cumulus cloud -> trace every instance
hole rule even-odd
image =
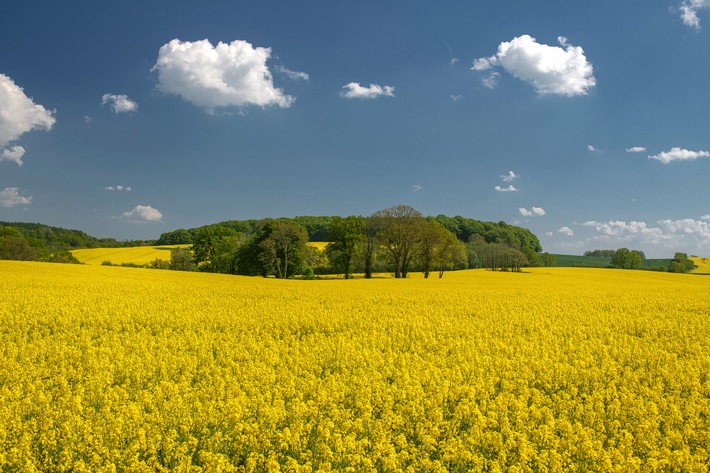
[[[670,151],[665,151],[655,155],[648,156],[649,159],[655,159],[665,164],[675,161],[694,160],[703,157],[710,157],[710,152],[706,151],[693,151],[677,147],[673,147]]]
[[[358,83],[352,82],[343,86],[344,91],[340,94],[342,98],[352,99],[356,98],[361,99],[373,99],[379,97],[394,97],[394,87],[390,86],[381,86],[377,84],[371,84],[367,87],[362,86]]]
[[[511,184],[505,187],[499,186],[501,185],[496,185],[494,189],[499,192],[516,192],[519,190]]]
[[[546,214],[545,210],[539,207],[533,207],[529,210],[524,208],[519,208],[519,211],[522,216],[528,217],[539,216],[543,216]]]
[[[710,241],[710,222],[702,220],[696,220],[688,218],[687,219],[673,220],[660,220],[657,222],[662,229],[667,233],[679,235],[688,235],[696,237],[700,239]]]
[[[587,150],[591,152],[601,152],[601,150],[592,145],[587,145]]]
[[[683,23],[692,28],[699,29],[700,27],[700,20],[698,16],[698,11],[702,9],[710,8],[710,0],[684,0],[680,5],[681,19]]]
[[[706,214],[708,215],[704,215],[699,218],[702,220],[710,220],[710,214]]]
[[[133,209],[122,214],[121,218],[133,222],[156,222],[161,221],[163,214],[158,210],[150,206],[138,205],[133,208]]]
[[[646,149],[645,147],[637,146],[633,146],[635,147],[628,148],[627,147],[626,152],[633,153],[637,153],[646,151]]]
[[[520,177],[520,176],[515,174],[512,170],[505,174],[498,176],[505,182],[511,182]]]
[[[0,151],[10,143],[20,138],[23,134],[36,129],[50,130],[55,123],[54,112],[46,110],[42,105],[34,103],[32,99],[26,96],[22,88],[15,84],[13,80],[4,74],[0,74]],[[19,165],[23,165],[21,160],[25,150],[19,146],[14,147],[3,150],[0,160],[7,160],[15,162]]]
[[[311,77],[307,73],[299,71],[294,71],[283,66],[279,65],[275,67],[276,71],[287,76],[289,78],[293,80],[300,80],[309,81]]]
[[[563,226],[558,229],[558,233],[560,233],[567,236],[574,236],[574,233],[572,229],[566,226]]]
[[[565,37],[558,37],[559,46],[551,46],[538,43],[535,38],[528,35],[522,35],[508,42],[501,42],[495,56],[475,59],[472,70],[483,71],[499,66],[515,77],[531,84],[541,94],[553,94],[567,96],[586,95],[591,87],[596,86],[596,80],[593,74],[593,66],[588,62],[582,47],[570,45]]]
[[[18,188],[14,187],[8,187],[1,191],[0,192],[0,206],[8,208],[19,205],[30,205],[32,198],[31,196],[25,197],[19,195]]]
[[[412,184],[412,191],[414,192],[418,192],[422,190],[423,188],[423,186],[418,184],[414,184],[413,186]]]
[[[138,110],[138,104],[134,101],[130,99],[127,95],[121,94],[111,94],[107,93],[102,96],[101,106],[109,104],[114,113],[129,113],[134,112]]]
[[[119,192],[124,191],[129,192],[133,189],[129,186],[116,185],[118,186],[108,186],[104,188],[105,190],[110,191],[117,191]]]
[[[463,96],[458,94],[452,94],[448,97],[454,102],[460,102],[463,98]]]
[[[22,158],[25,153],[25,149],[21,146],[15,146],[4,149],[0,155],[0,161],[5,160],[15,162],[18,166],[22,166],[23,163]]]
[[[289,107],[295,99],[273,85],[272,75],[266,63],[272,53],[270,48],[254,47],[246,41],[236,40],[230,43],[219,42],[215,47],[207,39],[191,42],[174,39],[160,48],[157,61],[152,70],[158,72],[158,89],[166,93],[177,95],[190,102],[211,112],[220,107],[241,107],[251,105]]]

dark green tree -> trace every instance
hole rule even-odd
[[[14,236],[0,238],[0,259],[5,260],[32,261],[38,261],[40,257],[37,251],[23,238]]]
[[[193,253],[190,249],[178,247],[170,250],[170,260],[168,268],[172,270],[183,271],[196,271],[197,267],[194,261],[194,257]]]
[[[351,278],[352,262],[363,242],[365,235],[365,218],[356,216],[350,216],[345,218],[335,217],[331,223],[330,230],[330,238],[331,242],[327,245],[325,251],[333,264],[343,270],[345,279]]]
[[[262,231],[263,237],[258,244],[260,252],[259,259],[268,273],[273,272],[277,278],[285,279],[291,275],[300,273],[307,248],[308,236],[304,227],[291,220],[281,219],[268,221]]]

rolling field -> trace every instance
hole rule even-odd
[[[126,264],[146,265],[156,259],[161,259],[165,261],[170,261],[170,250],[177,247],[185,247],[190,245],[165,245],[161,246],[147,246],[116,248],[95,248],[75,250],[71,252],[81,263],[92,265],[101,265],[103,262],[108,261],[115,265]]]
[[[691,275],[581,268],[536,268],[520,274],[478,270],[447,273],[443,279],[396,279],[297,281],[124,268],[0,261],[0,406],[0,471],[34,471],[329,472],[441,472],[708,471],[710,438],[710,279]]]

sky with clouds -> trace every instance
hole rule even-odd
[[[6,5],[0,37],[0,220],[36,222],[79,229],[98,237],[154,239],[164,232],[227,220],[304,215],[367,215],[391,205],[409,204],[427,215],[458,215],[488,221],[504,221],[530,228],[550,253],[580,254],[587,250],[626,247],[645,251],[648,257],[670,257],[677,251],[710,256],[710,128],[708,83],[710,60],[710,0],[549,1],[452,2],[265,2],[189,1],[60,2],[27,0]]]

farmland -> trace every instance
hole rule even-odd
[[[581,268],[537,268],[518,273],[478,270],[447,273],[443,279],[396,279],[299,281],[124,268],[0,261],[0,305],[0,471],[393,471],[707,471],[710,460],[710,302],[706,276]]]
[[[91,248],[87,249],[73,250],[72,253],[81,263],[92,265],[100,265],[105,262],[110,262],[116,265],[124,264],[145,265],[156,259],[161,259],[165,261],[170,261],[170,250],[177,247],[184,247],[190,245],[164,245],[162,246],[144,246],[117,248]]]

